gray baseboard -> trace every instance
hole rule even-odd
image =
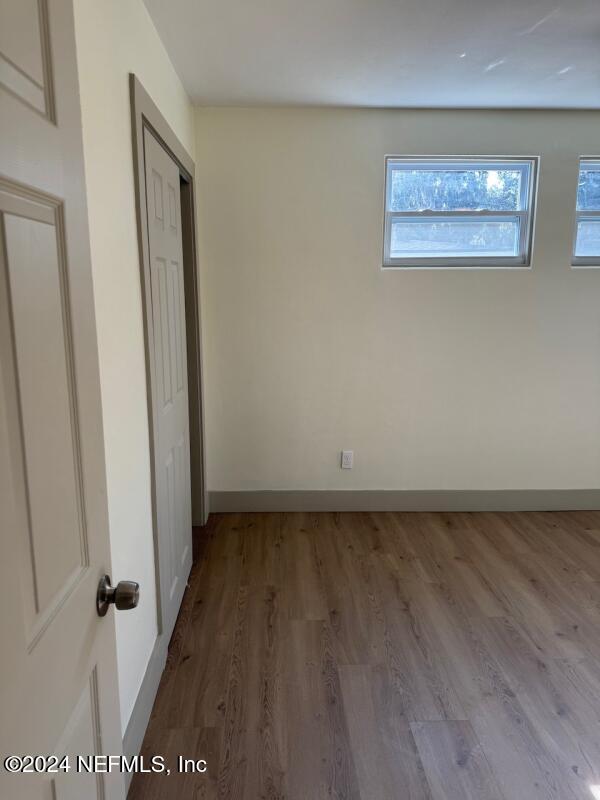
[[[240,491],[210,491],[210,512],[229,512],[360,511],[540,511],[567,510],[591,510],[600,509],[600,489],[569,490],[356,490]]]
[[[189,570],[178,590],[178,594],[172,601],[177,610],[177,614],[166,622],[166,627],[161,635],[156,638],[154,645],[123,740],[123,751],[125,756],[135,756],[139,754],[148,725],[162,675],[165,667],[169,645],[181,606],[183,596],[188,585],[187,580],[189,576]],[[129,788],[133,774],[126,772],[126,787]],[[191,570],[192,563],[190,558],[189,569]]]
[[[157,638],[144,675],[142,682],[123,740],[123,749],[125,756],[129,757],[139,755],[163,672],[165,666],[168,648],[168,639],[164,635]],[[126,773],[127,790],[133,776],[132,773]]]

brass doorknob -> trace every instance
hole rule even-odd
[[[99,583],[96,601],[97,612],[99,616],[104,616],[107,612],[110,604],[114,604],[118,610],[128,610],[134,608],[138,605],[139,597],[139,583],[132,581],[120,581],[116,587],[112,587],[110,577],[104,574]]]

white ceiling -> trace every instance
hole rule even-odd
[[[177,71],[194,102],[203,105],[310,104],[404,107],[567,107],[600,108],[600,0],[529,0],[144,0]]]

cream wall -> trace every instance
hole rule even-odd
[[[104,420],[113,580],[134,579],[141,584],[140,604],[137,610],[116,615],[117,646],[123,732],[127,725],[156,637],[156,601],[150,490],[150,470],[143,329],[134,186],[128,75],[134,71],[188,151],[193,154],[193,113],[187,97],[141,0],[74,0],[82,110],[84,147]]]
[[[594,488],[600,484],[600,271],[569,268],[579,155],[600,151],[599,113],[297,109],[198,109],[195,114],[205,365],[209,489],[216,490],[299,489],[429,489]],[[381,271],[384,154],[540,154],[541,168],[533,266],[531,271]],[[355,450],[354,470],[339,469],[340,449]]]

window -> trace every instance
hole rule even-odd
[[[573,264],[582,266],[591,265],[600,266],[600,159],[583,158],[580,163],[579,178],[577,198],[577,214]]]
[[[387,157],[386,164],[384,267],[524,267],[529,265],[532,241],[534,190],[536,178],[537,158],[409,158]]]

